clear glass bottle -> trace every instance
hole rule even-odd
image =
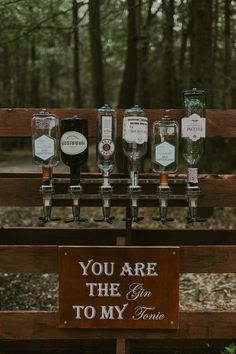
[[[178,161],[179,132],[178,122],[174,120],[168,116],[163,116],[160,120],[153,123],[152,140],[152,163],[153,171],[161,174],[165,174],[174,173],[177,171]]]
[[[148,131],[148,119],[144,111],[136,104],[133,108],[125,110],[124,114],[123,125],[123,132],[122,136],[123,150],[124,154],[131,160],[136,160],[140,159],[147,153]]]
[[[43,109],[38,113],[33,115],[31,123],[32,135],[32,140],[33,160],[35,163],[43,167],[51,168],[57,165],[59,161],[59,151],[58,147],[59,137],[59,122],[58,118],[49,112],[45,109]]]
[[[181,135],[183,142],[183,157],[190,167],[193,167],[197,165],[204,151],[205,124],[205,95],[204,90],[200,90],[193,88],[194,89],[184,91],[183,103],[184,105],[184,117],[181,122]]]
[[[112,171],[115,161],[115,155],[116,133],[116,114],[115,110],[111,108],[108,104],[106,104],[98,110],[98,136],[97,155],[97,159],[98,167],[102,173],[108,174]]]

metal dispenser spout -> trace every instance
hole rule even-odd
[[[130,208],[131,216],[129,219],[125,219],[127,220],[138,223],[139,221],[143,220],[143,217],[139,217],[139,194],[140,196],[142,190],[138,183],[138,181],[139,161],[136,160],[132,160],[130,174],[131,180],[131,184],[128,188],[128,192],[130,197]]]
[[[100,192],[102,199],[102,206],[103,216],[101,217],[95,218],[96,223],[97,222],[101,222],[104,221],[110,224],[112,224],[114,217],[110,215],[111,213],[111,197],[113,192],[113,188],[112,187],[109,183],[109,174],[104,174],[103,177],[103,184],[104,185],[100,186]]]
[[[153,217],[152,219],[157,221],[161,221],[162,225],[166,223],[166,221],[171,221],[175,220],[173,218],[169,218],[167,217],[168,211],[168,203],[169,197],[171,193],[171,190],[168,184],[168,175],[164,174],[161,174],[160,179],[160,184],[157,191],[159,200],[159,209],[160,217]]]
[[[189,216],[185,219],[187,219],[187,223],[200,222],[205,222],[206,218],[199,217],[197,214],[198,200],[199,197],[201,192],[198,183],[198,169],[196,168],[188,168],[188,180],[186,192],[186,198],[188,202],[189,208]]]
[[[65,223],[76,222],[83,222],[87,221],[87,219],[80,216],[80,195],[82,194],[83,190],[82,186],[80,185],[70,185],[68,191],[72,200],[72,213],[73,217],[65,220]]]

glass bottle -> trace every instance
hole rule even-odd
[[[146,116],[144,111],[136,104],[133,108],[125,110],[124,114],[123,125],[123,132],[122,136],[123,150],[124,154],[131,160],[135,160],[140,159],[145,155],[147,151],[148,133],[148,119]]]
[[[107,175],[108,176],[111,172],[113,168],[115,161],[115,154],[116,132],[116,115],[115,110],[110,107],[110,106],[106,104],[98,110],[98,136],[97,155],[97,159],[98,167],[103,175]]]
[[[75,116],[71,118],[65,118],[61,120],[61,137],[60,141],[61,153],[61,158],[64,163],[65,164],[70,167],[71,179],[71,185],[80,183],[80,166],[86,162],[88,158],[88,124],[87,120]]]
[[[205,95],[204,91],[193,88],[193,89],[184,91],[183,103],[184,105],[184,117],[181,122],[181,134],[183,142],[183,156],[189,167],[188,174],[188,183],[197,183],[197,171],[196,167],[204,151],[205,125],[206,125],[205,112]]]
[[[153,124],[152,161],[153,171],[163,174],[175,173],[177,171],[178,161],[178,156],[179,134],[179,127],[177,122],[168,116],[163,116],[159,121],[155,121]]]
[[[51,177],[52,172],[52,168],[58,164],[59,160],[59,151],[58,147],[59,137],[59,122],[58,118],[49,112],[45,109],[43,109],[38,113],[33,115],[31,123],[32,135],[32,140],[33,160],[37,165],[42,166],[43,170],[43,178],[46,179]]]

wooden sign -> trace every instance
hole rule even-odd
[[[129,328],[174,329],[178,328],[179,298],[179,247],[108,247],[64,246],[59,248],[59,328]]]

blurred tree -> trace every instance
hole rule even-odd
[[[232,63],[231,56],[231,49],[232,45],[231,40],[231,0],[225,0],[224,3],[224,57],[224,102],[225,108],[229,109],[232,108],[231,84],[231,76],[232,68],[231,61]]]
[[[103,66],[102,47],[101,40],[100,17],[100,0],[89,0],[89,24],[90,46],[90,53],[92,73],[92,81],[94,105],[97,107],[101,107],[105,102],[104,93]]]
[[[212,79],[213,75],[212,68],[212,6],[212,0],[197,0],[192,0],[191,5],[191,13],[192,19],[191,21],[192,25],[191,30],[191,50],[190,54],[191,72],[191,83],[192,87],[196,87],[200,89],[205,89],[207,94],[208,99],[208,103],[211,107],[212,103]]]
[[[162,6],[164,18],[163,29],[163,44],[162,73],[162,77],[163,87],[162,94],[163,92],[162,103],[163,108],[170,108],[175,107],[176,99],[175,101],[176,96],[175,91],[175,68],[174,45],[174,20],[175,4],[174,0],[162,0]]]
[[[79,20],[78,13],[79,7],[77,1],[78,0],[72,0],[73,9],[72,14],[73,12],[73,22],[72,20],[73,28],[73,38],[74,42],[73,55],[73,68],[74,88],[74,93],[73,91],[74,97],[74,103],[75,107],[81,107],[82,103],[81,91],[80,72],[79,46]]]
[[[138,14],[138,4],[137,0],[127,0],[128,15],[127,26],[127,46],[125,64],[122,80],[119,93],[118,106],[123,108],[135,105],[134,104],[135,96],[137,84],[137,77],[138,43],[138,32],[137,28]]]

